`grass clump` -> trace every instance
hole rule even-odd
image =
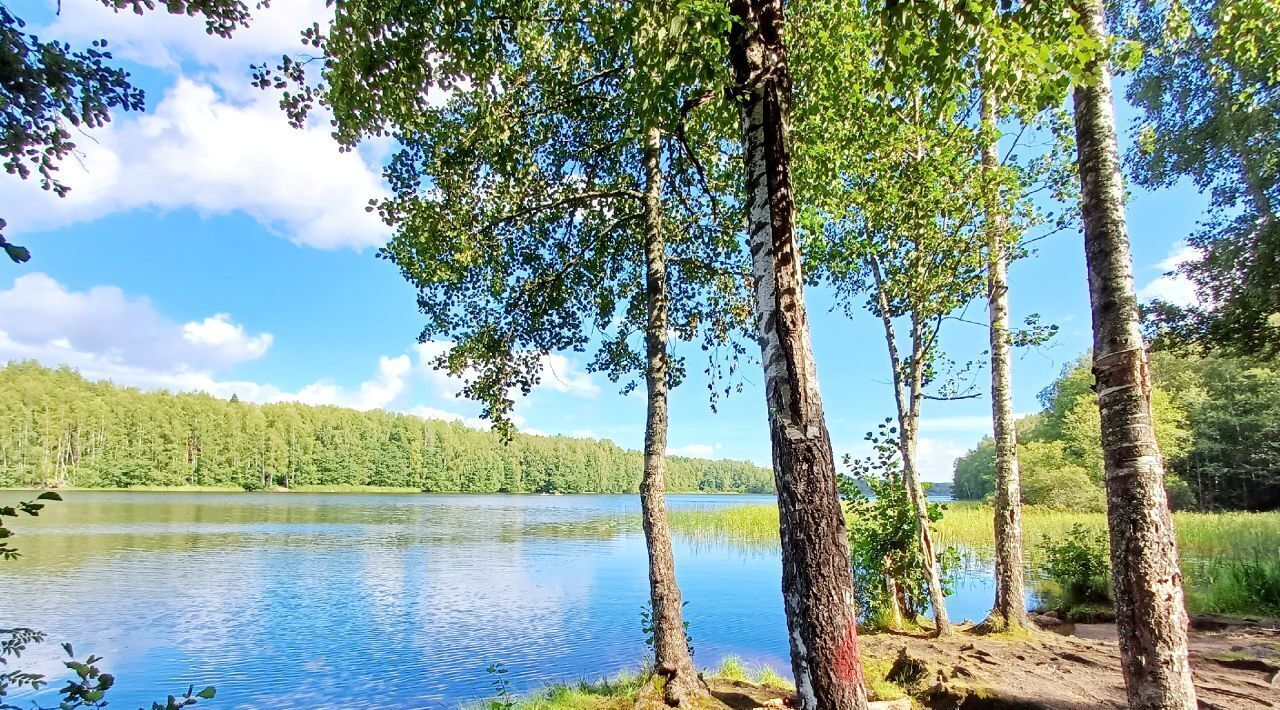
[[[471,710],[629,710],[636,701],[638,693],[645,680],[643,675],[623,671],[613,678],[550,685],[535,693],[518,699],[502,696],[471,706]]]
[[[1193,608],[1211,613],[1227,615],[1253,615],[1280,617],[1280,560],[1275,557],[1265,557],[1258,551],[1253,559],[1230,559],[1216,561],[1202,567],[1193,573],[1189,604]]]
[[[763,665],[756,672],[754,681],[757,685],[782,690],[794,690],[794,684],[776,672],[771,666]]]
[[[721,660],[720,666],[710,675],[727,680],[745,682],[750,682],[750,675],[747,667],[740,657],[736,656],[727,656]]]
[[[896,683],[890,681],[887,677],[892,668],[892,662],[887,659],[864,656],[862,665],[867,690],[872,700],[883,701],[897,700],[908,696],[906,689]]]

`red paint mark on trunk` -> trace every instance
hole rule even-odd
[[[856,620],[851,620],[848,624],[844,638],[836,654],[835,671],[838,678],[842,681],[850,683],[862,684],[863,679],[856,625]]]

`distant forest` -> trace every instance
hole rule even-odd
[[[1152,413],[1156,437],[1166,461],[1166,487],[1173,507],[1204,510],[1280,510],[1280,370],[1271,364],[1238,357],[1154,351],[1149,354],[1153,382]],[[1027,503],[1073,510],[1105,509],[1099,412],[1088,353],[1065,368],[1061,376],[1040,394],[1043,411],[1021,418],[1017,423],[1022,501]],[[954,488],[957,499],[984,499],[994,490],[994,441],[987,436],[955,463]]]
[[[288,403],[258,405],[200,394],[149,392],[86,380],[70,368],[49,369],[32,362],[10,364],[0,371],[0,487],[37,486],[115,487],[196,485],[263,489],[312,485],[409,487],[429,492],[506,493],[617,493],[637,491],[642,471],[642,453],[622,449],[610,441],[517,434],[506,444],[495,433],[474,430],[457,423],[394,413]],[[674,492],[772,492],[773,472],[747,462],[673,457],[668,457],[667,488]]]

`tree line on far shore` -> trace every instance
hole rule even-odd
[[[311,485],[408,487],[430,492],[505,493],[635,493],[643,471],[641,452],[623,449],[607,440],[517,434],[506,446],[495,433],[468,428],[460,423],[386,412],[286,403],[258,405],[200,394],[145,392],[104,382],[89,382],[69,368],[49,369],[31,362],[12,364],[0,371],[0,487],[33,486],[116,487],[149,486],[228,486],[253,490]],[[748,462],[671,456],[668,465],[669,489],[678,492],[772,492],[772,472]]]
[[[1200,356],[1156,350],[1151,353],[1153,419],[1160,449],[1168,464],[1165,485],[1172,505],[1178,509],[1262,511],[1280,509],[1280,371],[1269,363],[1218,353]],[[1065,367],[1059,378],[1039,394],[1043,410],[1018,419],[1018,455],[1022,479],[1022,502],[1059,508],[1104,510],[1105,504],[1098,412],[1088,354]],[[994,442],[988,435],[954,464],[954,496],[962,501],[988,498],[995,487]]]

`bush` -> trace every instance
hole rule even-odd
[[[868,433],[866,437],[873,445],[873,456],[860,460],[845,459],[857,478],[842,477],[841,494],[847,504],[851,555],[855,587],[858,591],[861,622],[872,627],[894,627],[900,620],[911,623],[929,607],[929,597],[924,572],[924,562],[917,534],[915,516],[903,482],[897,443],[897,429],[888,422],[880,425],[879,432]],[[950,594],[949,570],[954,569],[957,555],[952,548],[938,552],[938,559],[928,563],[939,565],[945,594]],[[941,520],[945,506],[934,503],[926,503],[930,524]],[[888,577],[896,583],[897,599],[892,597],[886,583]],[[865,496],[857,481],[865,482],[873,497]]]
[[[1070,461],[1062,441],[1033,441],[1018,447],[1022,502],[1028,505],[1036,505],[1054,509],[1093,512],[1105,510],[1105,497],[1102,489],[1086,468]]]
[[[1110,601],[1110,570],[1108,560],[1108,544],[1104,534],[1076,522],[1059,542],[1046,535],[1040,546],[1046,558],[1041,570],[1057,585],[1060,592],[1057,606],[1064,607]]]

